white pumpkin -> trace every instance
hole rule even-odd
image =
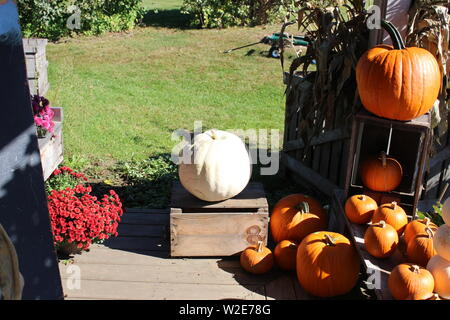
[[[450,261],[450,228],[448,225],[444,224],[439,227],[435,233],[434,237],[433,238],[433,244],[437,254],[441,256],[443,258]]]
[[[444,203],[442,209],[442,217],[446,225],[450,226],[450,198],[448,198]]]
[[[179,176],[181,184],[192,194],[202,200],[214,202],[232,198],[241,192],[247,185],[250,179],[251,173],[251,161],[250,156],[243,141],[236,135],[229,132],[213,129],[197,135],[194,139],[191,149],[193,153],[191,157],[191,164],[181,163],[179,167]]]
[[[447,260],[438,255],[434,255],[429,261],[427,265],[427,270],[432,274],[435,281],[435,286],[434,291],[439,294],[439,296],[445,299],[450,299],[450,261]]]

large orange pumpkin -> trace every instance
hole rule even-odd
[[[408,218],[405,212],[396,202],[393,202],[389,204],[384,204],[378,207],[375,211],[372,217],[372,224],[378,223],[382,220],[396,229],[399,236],[401,236],[408,222]]]
[[[356,69],[356,77],[359,95],[365,108],[376,115],[384,118],[407,121],[418,117],[429,111],[438,97],[442,81],[439,66],[434,56],[426,49],[415,47],[406,48],[399,33],[392,24],[383,21],[382,25],[390,35],[394,46],[380,45],[370,49],[359,59]]]
[[[274,241],[277,243],[283,240],[291,240],[300,243],[304,237],[313,232],[327,229],[328,223],[327,215],[325,210],[317,200],[309,196],[301,194],[293,194],[283,198],[275,205],[270,218],[270,228]]]
[[[320,297],[331,297],[341,295],[349,292],[355,285],[358,279],[360,268],[360,261],[357,253],[354,247],[346,237],[338,233],[322,231],[313,233],[305,237],[298,247],[297,254],[297,276],[301,287],[311,294]]]
[[[397,300],[420,300],[429,298],[432,294],[434,289],[434,279],[431,273],[426,269],[416,265],[408,263],[404,263],[396,266],[391,272],[388,279],[388,287],[393,297]]]
[[[289,240],[283,240],[277,244],[274,250],[274,255],[276,264],[283,270],[296,270],[296,257],[297,253],[298,245],[297,243]]]
[[[393,227],[383,221],[378,222],[380,223],[373,224],[368,227],[365,233],[364,237],[364,241],[366,249],[372,256],[379,258],[386,258],[392,255],[395,251],[398,245],[399,240],[397,232]]]
[[[348,198],[345,204],[345,213],[348,219],[352,222],[358,224],[364,224],[370,221],[374,212],[378,206],[376,201],[370,197],[364,194],[362,195],[353,195],[352,197]]]
[[[242,252],[240,256],[240,263],[243,269],[251,273],[258,274],[262,274],[267,272],[271,270],[274,264],[274,258],[271,250],[264,246],[262,241],[258,241],[258,244],[249,247]]]
[[[404,239],[406,243],[409,243],[411,239],[412,239],[418,234],[425,233],[425,230],[428,226],[434,233],[437,229],[437,225],[430,221],[431,220],[427,217],[423,218],[425,219],[417,219],[410,222],[407,225],[404,232]]]
[[[361,165],[360,173],[363,185],[374,191],[387,192],[391,191],[397,188],[401,182],[403,174],[402,167],[396,159],[389,157],[382,151],[379,157],[371,157],[365,160]]]

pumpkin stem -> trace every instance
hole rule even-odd
[[[426,216],[423,220],[424,223],[427,227],[429,225],[430,221],[431,220],[427,217]]]
[[[308,203],[304,201],[300,203],[296,206],[296,208],[299,212],[303,214],[306,213],[310,212],[310,208]]]
[[[217,137],[216,132],[215,130],[211,130],[211,137],[214,141]]]
[[[386,224],[387,223],[383,220],[381,220],[381,222],[380,220],[378,224],[375,225],[380,227],[382,228],[385,228]]]
[[[433,238],[434,237],[434,233],[432,229],[430,227],[426,227],[425,230],[425,231],[427,234],[429,238]]]
[[[380,154],[380,158],[382,162],[382,167],[385,168],[386,166],[386,154],[383,150]]]
[[[401,35],[398,30],[392,23],[382,19],[381,24],[382,28],[388,33],[392,41],[394,48],[394,49],[401,50],[406,49],[406,47]]]
[[[392,204],[392,209],[395,210],[396,210],[397,206],[397,202],[395,201],[394,201],[390,204]]]
[[[327,245],[330,245],[335,246],[336,244],[336,243],[335,239],[330,236],[329,234],[325,233],[325,236]]]
[[[412,265],[411,267],[411,271],[415,273],[419,273],[420,269],[421,268],[417,265]]]
[[[364,201],[366,200],[366,196],[364,195],[360,195],[358,198],[359,200]]]
[[[260,239],[260,241],[258,241],[257,248],[257,252],[260,253],[263,251],[263,243]]]

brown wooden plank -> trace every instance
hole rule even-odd
[[[54,137],[52,134],[48,134],[45,138],[38,139],[41,160],[44,180],[47,180],[56,168],[62,163],[63,159],[63,139],[62,126],[61,122],[55,122],[54,133]]]
[[[114,237],[109,239],[105,241],[104,245],[112,249],[131,250],[137,250],[160,251],[169,251],[169,244],[167,240],[161,238],[143,237],[124,237],[118,236],[120,237]]]
[[[437,154],[434,156],[429,160],[429,167],[432,168],[440,164],[442,164],[442,162],[448,160],[450,157],[450,146],[447,146]]]
[[[310,146],[314,146],[345,139],[347,139],[349,136],[347,132],[341,129],[337,129],[328,131],[322,133],[318,136],[311,139]],[[299,149],[303,149],[305,147],[305,143],[302,138],[294,140],[288,141],[283,147],[283,151],[287,152]]]
[[[145,213],[129,212],[125,211],[121,218],[121,224],[131,224],[154,225],[168,225],[170,217],[168,213],[161,214],[153,213]]]
[[[294,287],[294,283],[293,281],[294,275],[290,273],[291,274],[283,274],[266,284],[265,283],[266,296],[268,300],[296,300],[297,298],[296,293]]]
[[[170,208],[195,209],[242,209],[246,208],[251,209],[268,208],[268,205],[263,187],[261,183],[255,182],[249,183],[247,187],[239,194],[231,199],[218,202],[211,202],[203,201],[190,194],[178,181],[173,184]]]
[[[309,294],[301,287],[297,278],[296,277],[292,279],[295,293],[297,301],[298,300],[313,300],[318,299],[313,296]]]
[[[335,184],[324,178],[319,174],[307,167],[297,160],[285,154],[282,159],[286,166],[293,171],[307,182],[313,186],[319,191],[325,194],[330,196],[333,194],[334,190],[338,188]]]
[[[188,268],[197,268],[205,265],[212,266],[216,266],[223,269],[242,269],[239,261],[239,257],[215,258],[170,258],[168,251],[151,251],[139,250],[127,251],[116,249],[112,249],[102,245],[98,244],[91,246],[90,250],[74,257],[73,261],[77,264],[118,264],[138,266],[157,266],[176,265]]]
[[[168,235],[168,230],[167,225],[147,225],[135,224],[137,225],[129,224],[125,224],[121,223],[118,227],[118,234],[123,237],[123,236],[130,237],[154,237],[163,238]]]
[[[263,275],[256,275],[245,272],[242,268],[222,269],[215,265],[206,263],[193,265],[172,263],[167,259],[165,265],[150,265],[98,264],[84,264],[78,263],[66,265],[62,264],[59,265],[62,280],[69,279],[73,276],[72,271],[73,266],[78,267],[80,271],[81,281],[88,280],[111,281],[134,282],[163,283],[170,284],[191,284],[242,285],[262,285],[269,284],[284,275],[274,272]]]
[[[320,169],[321,159],[321,154],[322,146],[314,146],[313,150],[312,151],[312,162],[310,168],[314,171],[318,173]]]
[[[210,300],[231,299],[254,300],[265,300],[264,290],[264,286],[256,285],[251,285],[241,286],[237,285],[197,284],[194,286],[191,284],[178,284],[134,282],[113,281],[83,280],[80,289],[68,289],[67,281],[63,281],[64,292],[67,294],[67,299],[77,298],[118,299],[147,300]]]
[[[331,143],[327,143],[322,145],[321,155],[319,173],[321,176],[328,179],[329,175],[330,156],[331,152]]]

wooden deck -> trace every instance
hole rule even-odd
[[[290,273],[275,269],[268,274],[260,276],[249,274],[240,267],[238,257],[216,258],[170,258],[168,233],[169,214],[168,210],[153,210],[139,211],[127,210],[119,227],[119,237],[108,240],[104,245],[93,245],[90,251],[74,257],[73,263],[69,264],[60,263],[60,270],[66,299],[106,299],[201,300],[238,299],[249,300],[284,299],[282,300],[312,299],[299,286],[294,272]],[[74,265],[79,267],[81,278],[80,289],[71,289],[71,277]]]

